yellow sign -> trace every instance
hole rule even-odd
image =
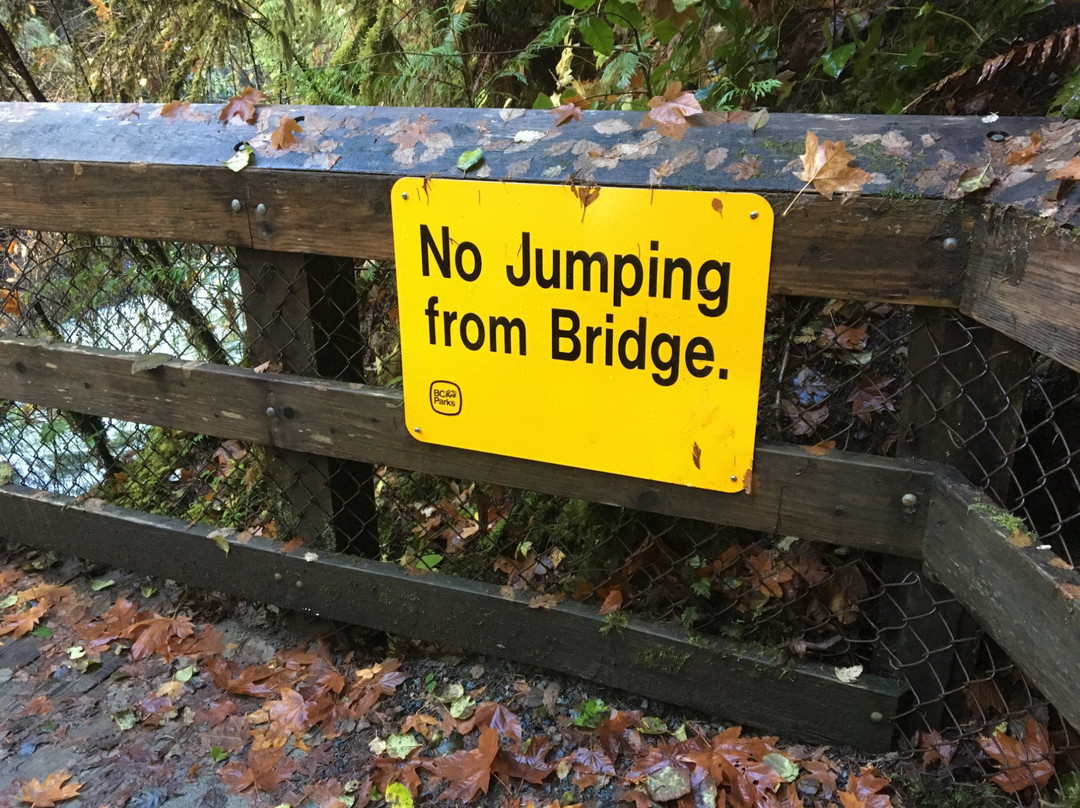
[[[657,189],[591,188],[407,177],[395,183],[392,197],[406,421],[412,435],[421,441],[721,491],[742,491],[752,465],[773,223],[771,206],[758,195]]]

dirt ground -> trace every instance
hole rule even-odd
[[[875,769],[833,750],[786,746],[653,701],[544,672],[329,622],[88,563],[0,543],[0,758],[0,806],[82,808],[214,808],[403,805],[402,787],[415,793],[415,804],[463,804],[492,806],[723,805],[728,805],[833,806],[843,800],[844,808],[889,808],[891,788]]]

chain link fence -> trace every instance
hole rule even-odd
[[[0,451],[23,484],[71,496],[93,496],[121,506],[383,560],[421,571],[437,570],[541,597],[547,595],[593,603],[605,614],[605,629],[617,630],[628,613],[681,624],[692,637],[746,641],[782,660],[798,657],[906,680],[912,691],[896,721],[899,747],[945,777],[1002,778],[994,728],[1018,739],[1045,731],[1047,755],[1063,776],[1080,760],[1080,739],[946,591],[926,579],[918,564],[879,554],[354,461],[337,460],[7,400],[0,425]],[[768,303],[757,439],[801,444],[820,454],[836,449],[873,454],[925,457],[955,465],[1071,565],[1080,549],[1080,485],[1073,460],[1080,447],[1080,379],[1073,372],[951,312],[852,301],[773,297]],[[3,334],[146,354],[146,368],[167,356],[391,387],[401,384],[393,265],[358,260],[237,252],[215,247],[8,230],[0,240],[7,263],[0,290]],[[1035,780],[1050,794],[1058,781],[1039,771]]]

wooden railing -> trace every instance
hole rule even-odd
[[[487,179],[649,187],[655,169],[680,155],[681,170],[663,179],[663,186],[763,193],[778,213],[772,257],[771,293],[911,304],[930,323],[936,309],[955,309],[1074,370],[1080,370],[1080,267],[1067,232],[1069,189],[1055,223],[1038,210],[1048,172],[1032,172],[1030,200],[1014,186],[954,200],[945,182],[920,188],[920,173],[950,156],[955,167],[984,165],[995,156],[991,130],[1018,137],[1049,123],[1038,119],[1002,119],[775,115],[756,135],[739,125],[693,128],[682,141],[660,140],[648,156],[590,172],[576,167],[573,149],[505,153],[517,130],[545,131],[549,140],[640,143],[639,113],[590,113],[556,131],[545,112],[528,111],[508,124],[495,110],[290,108],[287,113],[336,131],[331,169],[306,168],[303,152],[257,157],[254,165],[236,173],[222,166],[237,142],[259,137],[255,126],[216,123],[216,108],[192,108],[209,120],[164,120],[155,106],[0,104],[0,226],[225,245],[260,251],[261,260],[288,260],[286,253],[393,259],[389,188],[402,175],[462,176],[453,163],[465,148],[485,147]],[[1080,727],[1080,654],[1074,606],[1080,575],[971,505],[982,496],[957,475],[943,444],[912,458],[891,459],[838,451],[817,457],[796,446],[758,442],[752,496],[725,494],[423,443],[406,434],[400,391],[179,360],[133,375],[137,355],[35,340],[0,339],[0,398],[266,444],[281,450],[403,467],[872,550],[914,560],[953,591],[1074,725]],[[541,611],[502,596],[496,587],[435,575],[412,578],[391,564],[333,555],[309,563],[267,541],[233,542],[227,559],[206,556],[207,529],[105,506],[87,512],[66,498],[9,485],[0,490],[0,533],[9,538],[376,627],[554,668],[792,735],[885,749],[904,686],[872,675],[844,684],[825,666],[779,660],[717,641],[703,647],[679,631],[633,620],[620,636],[601,635],[595,610],[568,602]],[[874,148],[855,155],[877,176],[855,200],[804,193],[789,167],[810,129],[823,139],[872,142],[874,134],[909,144],[895,156]],[[430,162],[396,161],[384,127],[421,114],[453,139],[453,148]],[[717,149],[758,158],[761,173],[746,180],[707,165],[705,155]],[[652,648],[668,648],[680,664],[656,669],[640,662]],[[619,120],[631,126],[618,135],[597,135],[595,123]],[[265,107],[262,120],[286,110]]]

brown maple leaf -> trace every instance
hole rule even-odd
[[[295,763],[284,755],[284,750],[280,748],[252,749],[248,756],[248,761],[246,765],[238,761],[228,763],[218,771],[219,777],[234,793],[239,793],[252,789],[265,792],[274,791],[280,784],[289,780],[296,769]]]
[[[23,636],[32,631],[48,610],[48,603],[40,602],[23,611],[5,618],[0,624],[0,637],[10,634],[17,638]]]
[[[160,112],[161,117],[171,121],[182,120],[186,120],[196,122],[204,122],[209,120],[208,116],[190,108],[190,102],[172,101],[162,105]]]
[[[281,687],[280,692],[280,700],[269,702],[266,706],[267,714],[271,723],[271,731],[277,731],[285,735],[291,732],[297,739],[301,738],[314,724],[309,715],[309,704],[300,693],[288,687]]]
[[[557,768],[557,762],[548,762],[547,757],[551,749],[551,741],[546,739],[531,738],[525,751],[519,742],[508,750],[500,750],[492,766],[492,772],[539,785]]]
[[[618,611],[622,607],[623,601],[623,594],[618,588],[613,588],[607,594],[598,612],[602,616]]]
[[[470,727],[462,732],[467,732],[476,727],[489,727],[497,731],[499,735],[514,739],[519,742],[522,740],[522,724],[517,714],[500,703],[488,701],[479,704],[470,720]]]
[[[548,110],[549,114],[555,115],[555,127],[561,126],[571,120],[581,121],[582,117],[582,109],[571,99],[555,108]]]
[[[989,779],[1007,792],[1015,794],[1032,785],[1040,788],[1046,784],[1054,773],[1054,749],[1050,741],[1046,726],[1038,722],[1030,714],[1026,721],[1022,738],[1013,738],[997,729],[990,738],[983,736],[978,739],[982,751],[1001,766],[1002,770]]]
[[[761,166],[759,158],[751,155],[745,155],[742,159],[725,167],[725,171],[732,174],[735,181],[744,181],[750,179],[759,175]]]
[[[165,657],[167,662],[178,656],[177,649],[171,647],[174,640],[181,640],[194,634],[194,625],[190,619],[184,616],[168,617],[153,614],[149,617],[136,622],[122,632],[121,638],[134,639],[131,651],[132,659],[138,660],[157,653]]]
[[[887,388],[894,383],[895,379],[881,374],[875,374],[871,376],[866,376],[860,379],[857,387],[849,396],[847,400],[852,406],[852,414],[859,418],[865,423],[870,423],[871,416],[876,413],[896,411],[892,393],[885,392]]]
[[[17,799],[22,802],[29,803],[30,808],[52,808],[59,802],[77,797],[83,784],[78,782],[68,783],[73,774],[66,771],[62,771],[48,774],[43,782],[33,779],[24,785],[18,794]]]
[[[296,120],[288,116],[283,116],[272,134],[270,140],[272,148],[278,151],[286,150],[298,144],[296,133],[302,133],[303,129]]]
[[[918,744],[918,749],[922,750],[922,759],[923,767],[927,768],[936,762],[941,762],[946,766],[950,765],[959,745],[955,741],[951,742],[945,740],[938,730],[931,730],[921,735]]]
[[[487,793],[493,764],[499,748],[498,733],[493,729],[485,727],[481,729],[478,745],[475,749],[457,752],[431,761],[424,761],[422,766],[439,778],[450,782],[440,795],[440,799],[451,801],[458,800],[469,803],[480,793]]]
[[[248,124],[254,124],[257,112],[256,105],[267,100],[261,91],[249,86],[245,88],[240,94],[230,97],[219,113],[219,121],[227,123],[234,118]]]
[[[855,158],[848,152],[844,141],[825,141],[820,144],[816,134],[808,130],[806,136],[806,148],[804,154],[799,157],[804,167],[802,171],[794,172],[796,177],[811,185],[826,198],[830,198],[834,192],[853,193],[861,191],[863,185],[871,179],[871,174],[857,167],[849,165]]]
[[[704,111],[692,92],[683,92],[681,82],[675,81],[668,85],[663,95],[651,98],[649,102],[650,110],[644,116],[639,128],[656,126],[658,134],[680,141],[690,126],[688,118],[700,114]]]
[[[838,793],[843,808],[893,808],[893,804],[889,795],[880,792],[891,784],[887,778],[880,777],[872,766],[863,768],[859,775],[852,773],[849,777],[847,791]]]

